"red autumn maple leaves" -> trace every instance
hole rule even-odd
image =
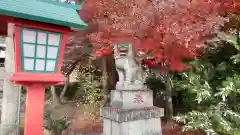
[[[85,22],[92,22],[97,28],[88,35],[96,50],[98,56],[102,56],[112,52],[112,48],[116,43],[123,42],[129,42],[142,51],[147,52],[150,57],[154,57],[155,63],[163,62],[167,64],[170,69],[177,71],[189,68],[181,62],[184,60],[193,58],[199,56],[201,53],[202,44],[204,40],[212,37],[227,20],[219,15],[220,13],[238,10],[237,2],[233,0],[164,0],[87,0],[82,9],[81,13],[85,18]]]

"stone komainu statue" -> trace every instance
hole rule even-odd
[[[140,62],[138,62],[136,53],[137,54],[136,50],[133,46],[132,44],[126,43],[121,43],[123,44],[119,44],[115,45],[114,50],[114,55],[116,68],[119,78],[119,80],[116,85],[116,89],[123,90],[134,90],[145,89],[144,82],[145,81],[143,72],[141,66]]]

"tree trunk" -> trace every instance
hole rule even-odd
[[[66,92],[69,85],[69,76],[67,76],[65,84],[63,89],[60,95],[60,101],[63,101],[64,96]]]
[[[56,92],[55,86],[51,86],[50,91],[51,89],[52,101],[53,105],[58,105],[62,102],[60,102],[60,98],[58,96]]]
[[[3,135],[18,135],[19,131],[19,118],[20,106],[20,102],[21,90],[19,86],[11,83],[10,80],[11,75],[15,72],[15,68],[14,49],[14,39],[13,35],[14,29],[14,25],[12,24],[8,24],[8,36],[6,39],[6,49],[5,68],[5,75],[3,89],[2,107],[1,122],[1,130],[0,134]]]
[[[169,124],[173,124],[173,110],[172,95],[172,88],[171,79],[169,75],[169,73],[166,73],[164,77],[165,82],[166,94],[166,103],[165,110],[166,114],[165,112],[166,120],[167,120]]]
[[[240,33],[239,35],[240,27],[240,23],[238,24],[237,25],[237,29],[236,33],[237,37],[237,44],[240,45]]]
[[[61,135],[62,133],[58,131],[52,131],[52,134],[55,135]]]
[[[112,53],[109,57],[107,64],[108,65],[107,69],[108,73],[108,81],[109,79],[108,89],[111,90],[115,89],[116,84],[118,80],[118,75],[116,70],[115,61],[113,54]]]
[[[107,57],[102,57],[102,73],[103,79],[102,80],[103,82],[101,83],[103,83],[104,97],[103,101],[102,106],[104,106],[108,105],[109,99],[108,83],[108,79],[107,64]]]
[[[102,59],[103,69],[103,87],[104,91],[108,91],[108,78],[107,65],[107,57],[103,57]]]

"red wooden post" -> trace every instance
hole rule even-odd
[[[26,110],[25,119],[25,135],[43,135],[44,109],[44,103],[45,87],[53,85],[61,84],[65,81],[65,77],[61,73],[61,69],[64,52],[69,32],[71,31],[69,27],[59,26],[52,24],[47,24],[39,22],[34,22],[27,20],[18,19],[14,18],[11,22],[15,24],[15,42],[16,70],[14,74],[12,75],[11,80],[13,83],[22,85],[27,86],[28,90],[27,91]],[[56,68],[53,72],[47,72],[46,64],[45,67],[44,72],[39,72],[36,68],[36,62],[32,64],[30,69],[34,72],[25,71],[24,62],[25,58],[25,54],[23,45],[24,38],[24,34],[21,29],[30,29],[36,33],[35,42],[35,50],[34,57],[28,58],[36,61],[40,59],[36,52],[38,43],[38,30],[45,31],[46,39],[45,37],[46,42],[45,46],[49,46],[48,38],[50,34],[46,34],[51,32],[51,35],[55,35],[59,36],[59,40],[61,40],[61,42],[53,38],[53,39],[60,48],[55,60],[55,64],[51,65],[50,63],[50,67]],[[45,65],[48,59],[48,52],[45,48],[45,58],[46,60]]]
[[[27,95],[26,106],[25,125],[25,135],[43,135],[43,126],[44,112],[44,108],[45,90],[45,86],[40,84],[33,84],[30,86],[28,86]]]

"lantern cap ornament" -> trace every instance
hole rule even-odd
[[[47,23],[54,24],[62,26],[77,28],[84,29],[88,27],[88,25],[83,21],[81,19],[77,11],[80,10],[80,6],[71,4],[61,3],[57,1],[45,0],[0,0],[0,14],[8,16],[10,16],[23,19],[35,21]],[[50,10],[45,10],[48,9]]]
[[[71,28],[86,28],[89,26],[84,22],[82,21],[78,13],[80,9],[80,5],[76,5],[76,1],[72,0],[6,0],[0,0],[0,17],[6,16],[7,17],[5,21],[7,23],[9,22],[14,24],[15,54],[15,73],[11,76],[11,81],[17,84],[28,85],[39,83],[45,85],[45,86],[58,84],[64,82],[64,77],[61,73],[61,67],[65,48],[69,32],[72,32]]]

